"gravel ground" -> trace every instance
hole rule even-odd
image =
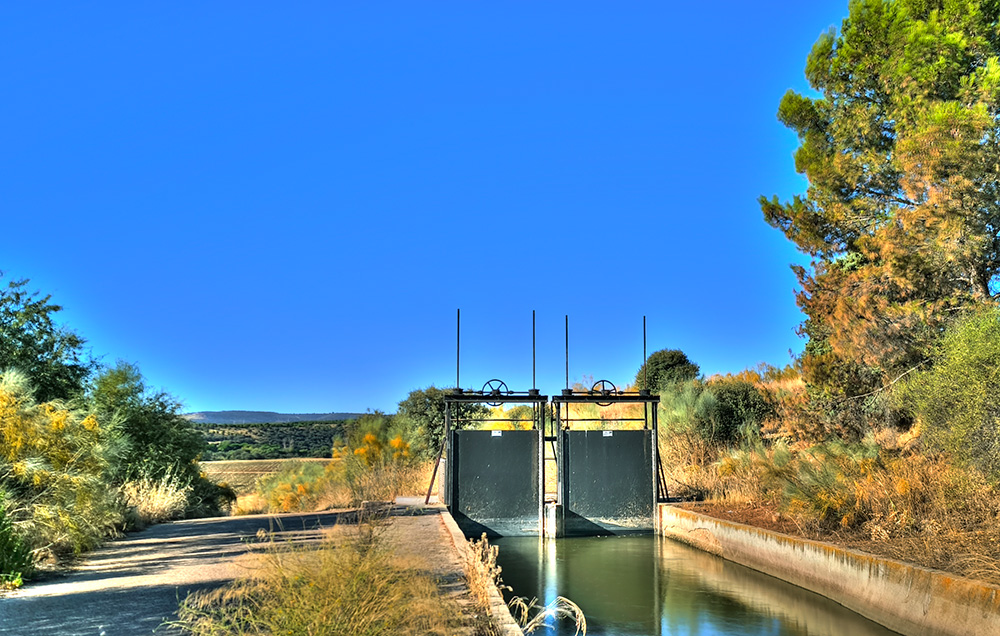
[[[309,514],[263,515],[206,519],[161,524],[110,543],[86,556],[70,573],[35,582],[0,599],[0,634],[51,636],[174,636],[182,632],[163,623],[175,619],[179,601],[192,591],[221,586],[254,567],[258,533],[273,532],[278,540],[319,541],[322,528],[337,524],[338,512]],[[439,576],[451,594],[464,595],[461,565],[435,508],[413,509],[397,506],[387,532],[399,551],[423,558],[428,568]]]

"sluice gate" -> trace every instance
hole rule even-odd
[[[491,389],[489,381],[483,391],[454,391],[446,397],[445,421],[447,450],[449,459],[446,480],[446,500],[453,517],[466,535],[479,537],[484,532],[489,536],[538,536],[542,531],[544,503],[543,411],[548,398],[533,390],[525,393],[508,392],[502,382],[491,380],[497,387]],[[499,422],[509,429],[524,422],[518,419],[469,417],[470,405],[496,406],[509,403],[531,405],[533,417],[528,430],[477,430],[468,428]]]
[[[657,408],[660,398],[646,390],[622,391],[608,380],[600,380],[588,389],[579,385],[569,389],[567,316],[567,388],[550,400],[535,388],[522,392],[510,391],[502,380],[489,380],[480,390],[455,388],[445,395],[444,440],[441,452],[447,456],[443,478],[443,499],[466,536],[577,536],[652,532],[657,501],[667,496],[657,453]],[[534,387],[534,316],[532,346],[532,383]],[[518,418],[506,411],[507,405],[518,406]],[[456,387],[461,384],[456,370]],[[645,321],[643,359],[645,363]]]
[[[616,389],[606,381],[601,381],[590,391],[563,391],[563,395],[554,397],[553,402],[557,433],[558,508],[553,516],[557,519],[561,512],[562,529],[555,534],[562,536],[587,536],[601,534],[624,534],[653,531],[654,525],[654,512],[661,493],[658,475],[656,407],[660,399],[646,392],[627,393]],[[643,417],[590,418],[573,416],[572,404],[593,405],[600,409],[614,405],[642,405]],[[578,430],[583,425],[591,430]]]

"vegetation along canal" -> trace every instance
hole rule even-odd
[[[589,636],[705,635],[778,636],[890,636],[894,633],[823,597],[707,553],[654,535],[615,537],[588,537],[548,540],[529,537],[497,538],[503,583],[513,589],[505,594],[537,599],[546,604],[560,594],[578,604],[586,616]],[[545,634],[574,634],[575,627],[564,619]]]

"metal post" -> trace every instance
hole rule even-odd
[[[456,473],[455,471],[457,462],[455,461],[451,427],[452,413],[451,415],[452,402],[446,399],[445,418],[444,426],[445,430],[444,448],[447,448],[446,457],[445,490],[445,503],[449,510],[454,513],[455,509],[453,498],[453,484]]]
[[[564,494],[566,454],[564,444],[564,440],[565,436],[561,424],[561,404],[557,401],[554,405],[554,423],[558,449],[557,458],[557,503],[565,508],[567,504],[567,499]]]
[[[532,389],[537,389],[536,382],[536,320],[535,309],[532,312]]]
[[[455,389],[461,389],[460,378],[460,307],[457,311],[456,336],[456,382]]]
[[[643,385],[645,389],[649,390],[647,377],[648,371],[647,366],[647,362],[646,321],[646,317],[644,314],[643,319],[643,367]]]
[[[535,425],[538,433],[538,532],[540,538],[545,536],[545,449],[545,442],[544,419],[541,410],[537,408],[539,403],[537,401],[533,403],[535,407],[536,417]]]
[[[570,388],[569,381],[569,362],[568,358],[569,354],[568,321],[568,315],[565,315],[565,363],[566,367],[565,374],[565,388],[568,389]]]
[[[435,460],[434,468],[432,472],[432,476],[425,499],[425,505],[429,504],[430,497],[433,491],[433,487],[436,479],[441,460],[445,450],[446,442],[446,438],[443,438],[436,461]]]
[[[657,413],[657,403],[651,403],[652,413],[652,447],[653,497],[653,510],[654,526],[657,522],[658,516],[658,505],[660,497],[659,489],[660,483],[660,464],[658,454],[658,436]]]

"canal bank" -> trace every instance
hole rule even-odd
[[[421,532],[439,537],[434,543],[436,547],[448,553],[445,560],[455,564],[466,564],[469,557],[469,542],[446,507],[440,504],[422,504],[422,498],[397,498],[396,503],[425,514],[430,513],[438,518],[440,525],[435,525],[432,529],[401,525],[392,538],[397,548],[412,545],[412,532]],[[487,609],[491,622],[497,629],[499,636],[524,636],[512,615],[500,592],[492,583],[487,589],[489,600]],[[421,545],[420,549],[425,550],[426,546]],[[450,568],[455,572],[455,565]]]
[[[663,503],[658,509],[656,528],[661,535],[687,544],[824,596],[874,621],[906,636],[952,635],[957,636],[990,636],[1000,633],[1000,588],[949,574],[845,549],[826,543],[808,540],[711,517]]]

